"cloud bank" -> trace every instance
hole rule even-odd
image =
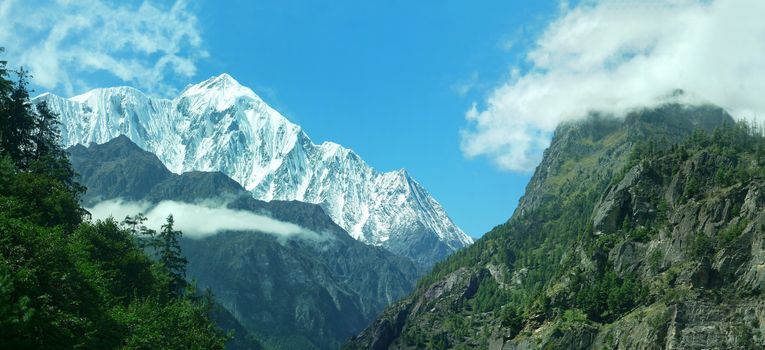
[[[188,10],[187,1],[177,0],[170,6],[157,6],[147,0],[140,3],[133,1],[83,0],[32,1],[28,0],[5,0],[0,3],[0,44],[6,46],[8,59],[15,65],[23,65],[33,73],[35,83],[47,89],[63,88],[67,94],[72,95],[76,89],[90,88],[78,76],[95,72],[104,72],[125,82],[153,93],[169,94],[175,91],[167,81],[170,77],[189,78],[196,73],[196,60],[207,55],[203,48],[196,17]]]
[[[294,224],[280,221],[269,217],[242,210],[235,210],[223,207],[212,207],[204,205],[170,201],[163,201],[155,205],[144,202],[127,202],[120,200],[108,200],[99,203],[91,208],[87,208],[94,220],[102,220],[111,217],[120,222],[127,216],[132,216],[142,212],[147,218],[146,226],[152,229],[159,230],[164,223],[168,215],[173,214],[175,221],[176,229],[182,231],[185,237],[194,238],[202,238],[226,231],[256,231],[271,234],[281,238],[297,238],[313,240],[323,240],[328,237]]]
[[[521,71],[513,67],[510,78],[492,91],[484,103],[472,107],[465,115],[469,126],[462,131],[462,150],[467,157],[486,156],[502,169],[521,172],[531,171],[538,164],[555,128],[559,123],[584,117],[593,110],[619,115],[633,108],[655,105],[675,89],[682,89],[697,102],[710,102],[725,108],[736,117],[761,118],[765,115],[765,101],[762,97],[765,85],[765,1],[745,0],[723,0],[705,1],[673,0],[615,1],[585,1],[573,9],[563,4],[560,17],[548,25],[525,58],[530,68]]]

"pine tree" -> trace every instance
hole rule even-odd
[[[0,60],[0,155],[6,154],[5,150],[7,143],[5,136],[10,125],[10,120],[8,119],[9,113],[7,112],[10,105],[10,96],[13,90],[13,82],[8,78],[7,61],[3,60]],[[4,48],[0,46],[0,53],[4,52]]]
[[[137,244],[142,248],[147,248],[158,249],[159,245],[157,241],[157,235],[156,231],[147,227],[145,223],[148,219],[143,213],[139,213],[133,216],[126,216],[122,223],[122,227],[128,230],[137,241]]]
[[[34,145],[33,155],[34,159],[42,159],[46,157],[57,157],[64,156],[60,147],[60,136],[58,116],[50,110],[46,102],[44,101],[36,105],[36,110],[32,117],[32,141]]]
[[[160,263],[165,267],[170,274],[171,278],[171,293],[175,295],[180,295],[187,284],[185,279],[185,275],[187,260],[183,257],[178,239],[182,236],[182,232],[174,229],[174,219],[172,215],[169,215],[158,236],[159,240],[158,254]]]
[[[9,78],[9,74],[7,68],[7,61],[3,60],[0,60],[0,115],[5,116],[5,111],[9,105],[9,101],[11,93],[13,90],[13,82]],[[0,127],[1,126],[5,125],[3,119],[0,123]],[[3,47],[0,47],[0,53],[5,51]],[[2,135],[0,133],[0,138]]]
[[[70,191],[76,194],[78,198],[85,193],[85,188],[76,181],[78,176],[68,160],[68,155],[61,145],[58,115],[52,112],[48,107],[47,103],[44,101],[36,105],[34,109],[30,111],[32,126],[30,138],[29,166],[28,167],[30,171],[57,179],[64,183]]]
[[[2,113],[2,120],[0,120],[0,147],[20,168],[25,169],[28,165],[33,147],[31,136],[34,125],[28,88],[27,89],[29,75],[27,71],[22,68],[16,72],[19,80],[13,85],[9,95],[5,99]]]
[[[9,73],[7,67],[7,61],[0,61],[0,154],[5,155],[9,155],[15,147],[12,143],[13,138],[13,134],[12,130],[14,126],[12,123],[13,119],[10,112],[12,103],[11,97],[14,92],[14,84],[9,78]],[[0,52],[4,52],[4,48],[0,48]]]

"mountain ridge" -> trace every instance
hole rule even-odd
[[[223,322],[232,317],[269,349],[331,349],[372,320],[381,309],[409,292],[420,272],[411,260],[395,255],[381,247],[369,246],[354,239],[332,221],[319,205],[295,201],[261,201],[253,198],[238,183],[219,172],[186,172],[179,175],[169,172],[156,156],[140,148],[124,135],[103,144],[86,147],[79,145],[68,148],[72,165],[81,175],[81,182],[89,188],[84,197],[87,206],[117,198],[128,201],[156,204],[168,201],[184,203],[216,203],[228,209],[265,216],[322,234],[327,240],[315,241],[300,238],[286,239],[254,229],[237,231],[229,230],[198,238],[181,239],[182,252],[188,259],[187,276],[196,280],[200,288],[210,288],[226,312],[221,313]],[[248,334],[240,334],[236,341],[243,342]],[[175,211],[177,223],[181,224],[179,213]]]
[[[300,126],[292,123],[268,105],[253,92],[225,73],[197,84],[188,86],[173,100],[152,98],[130,87],[96,89],[68,99],[49,94],[38,97],[35,102],[45,101],[51,110],[59,114],[61,120],[62,142],[66,145],[102,143],[124,134],[140,147],[153,153],[174,173],[191,170],[221,171],[252,192],[255,198],[263,200],[298,200],[321,205],[335,221],[355,238],[368,244],[383,246],[393,252],[407,257],[425,266],[429,266],[451,253],[472,243],[472,239],[459,229],[436,200],[403,169],[389,172],[379,172],[367,164],[353,151],[331,142],[314,144]]]

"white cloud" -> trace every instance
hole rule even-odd
[[[108,200],[96,204],[91,208],[87,208],[94,220],[101,220],[111,217],[120,222],[127,216],[132,216],[142,212],[147,218],[145,226],[158,230],[165,222],[168,215],[173,214],[175,221],[175,229],[182,231],[185,237],[196,238],[202,238],[225,231],[256,231],[274,235],[281,239],[296,238],[315,240],[325,240],[330,236],[312,231],[295,224],[280,221],[264,215],[259,215],[249,211],[229,209],[224,206],[212,206],[171,201],[163,201],[155,205],[144,202],[127,202],[120,200]]]
[[[530,171],[537,165],[554,129],[559,123],[584,117],[593,110],[619,115],[630,109],[657,103],[675,89],[682,89],[700,101],[715,103],[729,110],[734,116],[752,118],[765,116],[765,100],[761,97],[765,87],[765,1],[742,0],[693,1],[687,0],[657,0],[653,1],[587,1],[573,8],[561,1],[562,14],[544,30],[526,57],[531,68],[519,74],[515,73],[503,84],[492,91],[482,107],[473,107],[466,114],[469,125],[462,133],[462,150],[468,157],[487,156],[501,168],[514,171]]]
[[[452,90],[458,95],[462,97],[466,95],[472,90],[479,84],[479,76],[477,71],[473,71],[468,78],[458,83],[452,85]]]
[[[7,58],[15,65],[23,65],[33,73],[35,83],[46,89],[62,88],[70,95],[88,85],[79,77],[84,73],[105,72],[123,81],[154,93],[167,94],[174,92],[167,80],[175,77],[188,78],[196,74],[196,61],[208,54],[203,48],[196,17],[189,11],[185,0],[177,0],[170,6],[157,6],[147,0],[139,4],[105,0],[61,0],[40,2],[32,1],[4,0],[0,6],[0,44],[6,46]]]

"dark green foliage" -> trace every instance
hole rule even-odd
[[[659,272],[659,271],[661,267],[663,257],[663,253],[659,250],[654,250],[649,256],[648,264],[651,271],[655,273]]]
[[[714,253],[714,246],[713,242],[709,237],[702,233],[699,233],[695,238],[692,244],[691,248],[691,252],[694,257],[701,258],[710,255]]]
[[[153,348],[152,344],[172,343],[186,345],[177,348],[222,348],[226,337],[216,329],[207,316],[207,301],[198,301],[189,297],[169,298],[166,291],[171,288],[172,276],[160,265],[150,260],[136,244],[131,234],[112,221],[100,222],[95,224],[83,223],[67,236],[62,226],[48,228],[36,225],[24,219],[9,217],[4,211],[0,217],[0,309],[6,311],[0,319],[0,335],[6,344],[15,348],[75,348],[79,346],[94,348],[108,348],[145,343],[143,348]],[[183,330],[176,329],[180,324],[189,327]]]
[[[62,151],[59,145],[60,138],[59,123],[57,115],[52,112],[48,107],[46,102],[41,102],[36,107],[36,113],[32,113],[32,125],[31,142],[34,146],[32,158],[38,160],[48,156],[63,156]]]
[[[223,334],[209,319],[214,304],[212,300],[206,298],[199,301],[186,298],[174,298],[170,300],[163,300],[159,298],[150,298],[131,303],[127,308],[115,310],[114,317],[119,323],[123,325],[128,334],[123,341],[124,347],[131,349],[223,349],[225,342],[229,336]]]
[[[34,112],[29,104],[25,72],[20,72],[20,81],[14,85],[8,83],[4,64],[0,63],[0,177],[0,338],[4,349],[105,349],[120,348],[143,349],[222,349],[228,337],[215,327],[209,318],[212,302],[209,298],[192,298],[193,292],[172,298],[167,292],[175,285],[173,272],[147,257],[131,232],[121,228],[112,220],[93,223],[83,222],[84,211],[78,203],[83,189],[78,183],[62,149],[58,145],[56,116],[48,112],[46,106]]]
[[[188,262],[181,253],[181,248],[179,243],[179,239],[182,235],[181,231],[174,230],[174,220],[172,215],[169,215],[158,235],[157,253],[159,261],[166,270],[170,273],[171,279],[171,293],[176,294],[180,294],[186,286],[186,266]]]
[[[414,328],[409,328],[405,330],[403,335],[405,344],[408,346],[414,347],[418,349],[424,349],[428,343],[425,337],[425,333],[421,332]]]
[[[43,172],[24,171],[17,169],[9,155],[0,159],[0,177],[2,177],[2,184],[0,184],[0,192],[9,199],[0,203],[1,210],[13,217],[25,218],[34,224],[46,227],[61,225],[65,226],[67,230],[72,230],[81,222],[84,211],[79,204],[79,192],[73,192],[69,185]]]
[[[695,195],[702,191],[716,186],[725,187],[740,182],[765,179],[765,170],[762,166],[765,161],[763,157],[765,150],[765,139],[758,129],[746,122],[739,122],[732,124],[727,124],[714,130],[710,135],[700,130],[694,132],[693,136],[675,148],[659,154],[656,158],[660,158],[670,166],[678,167],[682,162],[693,161],[698,164],[696,172],[689,174],[686,184],[686,192]]]
[[[0,76],[0,80],[4,81],[1,85],[7,90],[1,91],[2,96],[2,111],[0,111],[0,148],[4,155],[8,155],[18,166],[25,167],[30,160],[34,145],[31,137],[33,132],[34,122],[34,117],[31,109],[29,93],[27,89],[29,75],[23,68],[17,72],[18,80],[16,83],[7,84],[8,79],[6,69],[2,70],[3,76]]]
[[[590,319],[600,322],[610,322],[639,305],[646,301],[647,295],[647,290],[632,276],[621,278],[612,271],[608,271],[591,282],[582,283],[583,287],[576,295],[576,307],[584,311]]]
[[[479,312],[485,312],[497,310],[503,305],[507,303],[507,301],[510,297],[509,293],[503,289],[491,278],[483,279],[479,285],[477,293],[470,300],[471,310]]]
[[[523,324],[523,317],[514,307],[510,306],[504,306],[500,311],[499,315],[501,322],[502,327],[506,328],[510,331],[510,335],[513,336],[517,334],[522,328]]]
[[[427,349],[440,350],[445,350],[450,348],[448,336],[444,333],[440,333],[433,336]]]
[[[641,226],[639,227],[628,231],[630,238],[635,241],[644,243],[649,241],[655,238],[657,234],[656,231],[645,226]]]
[[[736,345],[742,349],[751,349],[755,347],[753,339],[755,338],[751,328],[746,326],[745,324],[740,324],[735,326],[734,330],[735,338],[738,340]]]
[[[133,216],[126,216],[124,220],[121,222],[122,226],[130,232],[133,236],[141,238],[152,238],[157,233],[152,230],[146,227],[145,222],[149,219],[142,213],[138,213]],[[138,236],[140,235],[145,237]]]
[[[3,60],[0,60],[0,95],[3,99],[3,104],[5,104],[5,98],[12,89],[14,84],[8,78],[7,61]],[[0,54],[5,53],[5,48],[0,46]]]
[[[761,128],[751,123],[741,121],[734,123],[727,123],[715,129],[710,133],[697,129],[686,139],[676,146],[663,148],[642,158],[642,162],[649,164],[659,172],[668,176],[679,173],[685,181],[682,195],[677,201],[682,204],[692,200],[699,200],[711,194],[734,184],[765,180],[765,139]],[[715,236],[710,237],[702,233],[696,235],[690,246],[690,254],[698,259],[715,253],[716,249],[725,246],[740,235],[749,223],[747,219],[741,219],[724,228]],[[658,217],[666,217],[667,203],[661,198],[657,206]],[[738,216],[741,203],[735,203],[729,215]],[[633,232],[635,240],[642,241],[646,238],[641,233]],[[638,151],[633,151],[631,158],[638,158]]]
[[[745,229],[750,222],[747,220],[739,220],[739,221],[731,225],[725,229],[720,231],[719,236],[720,239],[723,244],[729,243],[742,234]]]

